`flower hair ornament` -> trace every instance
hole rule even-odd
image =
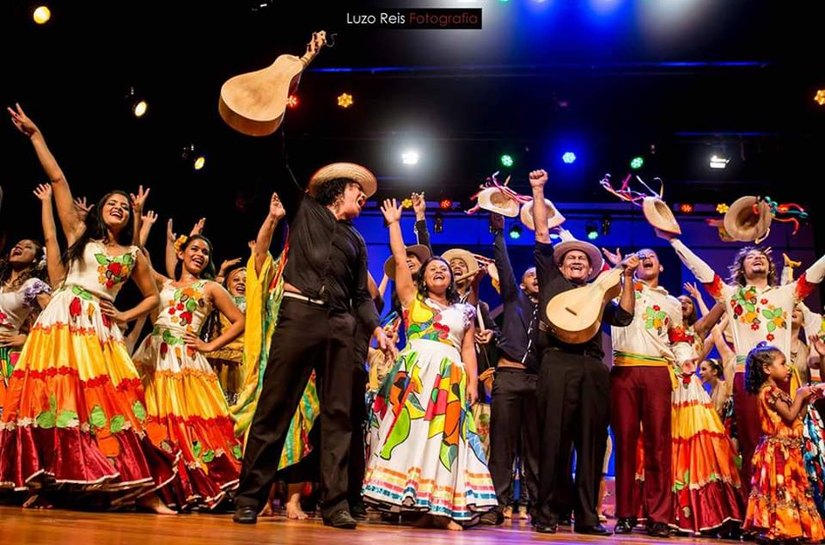
[[[183,247],[184,247],[187,242],[189,238],[187,235],[181,235],[175,240],[174,245],[174,247],[176,251],[177,252],[181,252]]]

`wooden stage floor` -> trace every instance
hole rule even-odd
[[[356,531],[337,530],[326,527],[316,518],[305,521],[287,521],[284,517],[260,518],[257,525],[239,525],[232,522],[230,515],[193,514],[170,516],[136,513],[96,513],[56,509],[50,510],[22,509],[18,507],[0,507],[0,544],[51,545],[202,545],[262,545],[275,544],[298,545],[365,545],[369,544],[394,545],[487,544],[514,545],[524,543],[607,543],[637,544],[709,542],[708,540],[680,539],[656,540],[641,533],[625,536],[596,537],[574,534],[564,527],[555,535],[536,534],[525,521],[506,522],[500,527],[477,526],[462,532],[414,528],[383,523],[379,521],[360,523]],[[613,528],[612,519],[607,526]]]

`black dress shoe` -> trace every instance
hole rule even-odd
[[[351,515],[354,519],[365,520],[368,516],[367,510],[365,504],[362,502],[357,502],[350,506],[350,511]]]
[[[503,511],[499,508],[495,508],[481,515],[479,519],[480,524],[497,526],[503,524],[504,518]]]
[[[633,530],[633,529],[637,524],[637,520],[632,517],[623,517],[619,518],[614,528],[614,534],[630,534]]]
[[[599,536],[605,536],[612,535],[610,531],[600,523],[595,525],[589,526],[580,525],[574,526],[574,532],[580,534],[592,535]]]
[[[258,512],[257,508],[250,506],[240,506],[237,507],[233,516],[233,522],[241,524],[255,524],[257,521]]]
[[[568,515],[566,516],[560,516],[558,520],[558,525],[563,526],[572,526],[573,522],[572,521],[572,516]]]
[[[553,534],[557,533],[558,527],[558,523],[552,522],[554,523],[538,523],[534,524],[535,530],[540,533],[544,533]]]
[[[647,525],[647,534],[652,537],[663,538],[670,538],[670,530],[667,524],[663,523],[654,522]]]
[[[337,511],[328,517],[323,517],[323,525],[330,526],[340,529],[355,529],[357,525],[356,520],[352,517],[347,509],[342,509]]]

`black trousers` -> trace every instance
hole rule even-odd
[[[539,435],[536,394],[538,375],[519,369],[500,367],[496,372],[492,390],[490,430],[490,454],[489,467],[500,508],[505,507],[513,502],[513,466],[519,445],[521,444],[520,458],[524,466],[524,478],[521,482],[529,501],[533,504],[538,496],[538,485],[539,463],[538,459]]]
[[[347,500],[350,506],[362,501],[361,491],[365,475],[366,465],[365,439],[367,412],[365,396],[369,376],[365,368],[371,332],[366,332],[360,321],[356,327],[352,389],[351,425],[352,429],[350,445]]]
[[[540,431],[539,504],[536,508],[536,523],[545,524],[556,523],[565,512],[564,499],[564,484],[560,477],[569,466],[570,458],[569,446],[572,441],[576,454],[576,471],[573,504],[577,527],[599,525],[597,506],[610,414],[609,391],[609,372],[601,361],[584,355],[567,353],[548,349],[543,352],[537,392]]]
[[[256,411],[249,431],[236,501],[237,507],[250,506],[256,509],[263,505],[276,475],[277,465],[291,420],[313,368],[316,372],[320,409],[320,498],[322,515],[326,517],[347,506],[348,467],[351,433],[350,413],[352,400],[353,354],[355,319],[351,314],[332,311],[325,307],[284,297],[280,310],[279,321],[271,342],[270,354]]]

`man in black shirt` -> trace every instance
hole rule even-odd
[[[581,241],[565,241],[554,247],[550,242],[543,188],[547,180],[546,171],[532,171],[529,176],[533,197],[533,215],[536,241],[535,256],[539,288],[539,332],[537,343],[541,356],[537,391],[540,434],[539,496],[532,522],[538,532],[555,534],[563,508],[560,504],[561,489],[559,464],[569,464],[569,446],[572,440],[576,450],[575,509],[575,532],[594,535],[612,535],[599,521],[596,508],[609,420],[609,372],[603,361],[600,330],[592,339],[580,344],[567,344],[553,334],[543,311],[551,299],[558,294],[584,285],[598,275],[603,263],[599,250],[591,244]],[[603,321],[618,326],[626,326],[632,321],[634,308],[633,272],[638,265],[638,259],[634,254],[623,261],[623,285],[620,303],[609,302],[604,310]]]
[[[367,257],[365,243],[350,221],[359,215],[365,202],[377,189],[376,177],[365,168],[351,163],[336,163],[322,168],[311,177],[290,227],[288,256],[284,274],[284,294],[258,404],[247,440],[233,520],[239,523],[255,523],[273,481],[290,422],[313,368],[316,373],[321,414],[320,463],[321,467],[320,490],[321,510],[324,524],[339,528],[354,529],[356,524],[347,507],[348,458],[352,428],[350,420],[356,315],[376,338],[381,349],[390,349],[383,331],[378,324],[378,316],[367,286]]]
[[[539,438],[536,393],[538,374],[538,364],[534,341],[538,325],[538,285],[535,267],[527,268],[518,283],[508,255],[503,233],[504,217],[494,213],[491,218],[491,227],[494,233],[494,260],[499,273],[500,292],[504,307],[501,334],[498,341],[499,354],[492,391],[490,434],[490,455],[489,466],[499,504],[498,508],[482,515],[481,523],[500,525],[504,521],[503,510],[512,500],[513,465],[518,445],[521,440],[520,458],[524,466],[524,478],[521,483],[530,501],[534,503],[538,494],[538,452]]]

